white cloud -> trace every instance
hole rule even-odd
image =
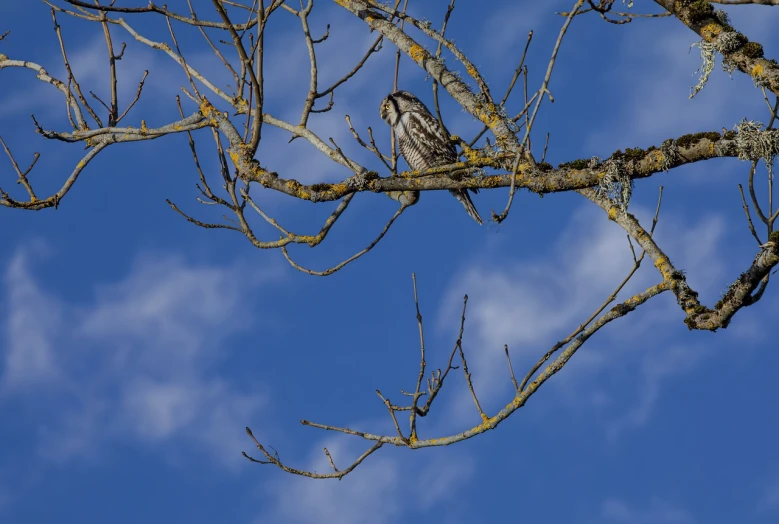
[[[452,499],[456,489],[460,488],[462,484],[467,484],[475,469],[475,465],[465,457],[450,457],[448,459],[440,458],[433,460],[420,472],[416,482],[416,492],[422,494],[419,504],[422,509],[428,509],[443,501]]]
[[[700,38],[677,20],[667,19],[641,23],[635,21],[619,43],[621,67],[612,69],[610,86],[616,87],[615,93],[626,94],[616,103],[609,101],[608,111],[623,117],[599,119],[603,127],[588,133],[587,146],[602,155],[611,153],[614,149],[656,144],[670,137],[707,130],[729,129],[745,116],[762,120],[767,119],[768,113],[760,90],[752,86],[752,81],[741,72],[734,72],[731,78],[717,63],[706,85],[693,99],[689,99],[690,89],[698,83],[699,76],[696,72],[701,66],[700,49],[690,46]],[[767,18],[759,14],[757,9],[752,11],[757,27],[764,26],[757,20]]]
[[[601,210],[588,205],[575,209],[570,220],[549,249],[525,251],[531,255],[494,264],[495,257],[481,257],[471,262],[456,279],[439,319],[439,327],[447,333],[456,333],[453,320],[458,321],[464,292],[469,295],[465,348],[476,391],[483,406],[502,407],[512,393],[503,345],[508,344],[518,381],[548,347],[566,336],[591,314],[615,288],[633,265],[624,230],[605,218]],[[647,353],[645,345],[635,343],[647,335],[656,341],[667,330],[663,328],[681,321],[681,312],[669,303],[652,303],[608,326],[577,353],[565,369],[566,378],[554,389],[566,404],[600,406],[610,404],[610,397],[594,379],[602,372],[638,373],[642,381],[636,406],[626,415],[619,416],[611,431],[615,436],[624,427],[641,425],[647,421],[658,398],[662,382],[672,376],[689,372],[695,361],[695,349],[666,344]],[[718,256],[726,226],[721,216],[704,216],[695,224],[685,225],[681,217],[667,211],[662,217],[656,237],[659,244],[679,269],[687,269],[688,282],[697,290],[710,293],[721,287],[725,267]],[[660,281],[648,258],[639,272],[623,291],[619,301]],[[469,391],[461,388],[450,421],[460,424],[478,420]],[[648,222],[654,211],[631,207],[631,212]],[[626,350],[614,355],[613,344],[625,348],[625,340],[633,341]]]
[[[275,508],[271,518],[263,518],[257,522],[279,522],[301,524],[327,522],[338,522],[342,524],[356,524],[366,522],[379,524],[395,522],[402,509],[400,493],[401,489],[401,477],[398,462],[383,455],[380,451],[361,464],[357,470],[340,480],[315,480],[294,476],[285,476],[271,486]],[[333,471],[321,448],[326,446],[339,467],[345,467],[348,457],[356,456],[357,445],[347,445],[342,438],[332,438],[316,448],[307,466],[311,471],[328,472]]]
[[[5,323],[6,349],[3,357],[4,369],[0,379],[0,393],[27,387],[43,386],[47,382],[58,379],[60,371],[56,362],[53,345],[53,339],[62,326],[62,309],[58,301],[48,299],[38,284],[29,274],[28,268],[34,261],[35,257],[43,255],[45,251],[40,244],[31,249],[18,251],[12,258],[5,272],[4,279],[7,292],[7,314]]]
[[[685,509],[661,500],[653,499],[648,508],[639,510],[631,506],[624,501],[614,498],[610,498],[603,503],[602,516],[609,521],[621,524],[691,524],[696,521],[690,512]]]
[[[11,491],[4,486],[0,486],[0,510],[2,510],[9,505],[12,499]]]
[[[608,438],[617,438],[625,429],[643,426],[648,422],[661,393],[661,387],[664,381],[687,373],[694,368],[707,354],[706,348],[674,346],[670,348],[658,348],[654,351],[647,353],[639,366],[638,402],[625,414],[612,422],[607,429]]]
[[[575,210],[568,225],[548,251],[535,251],[536,258],[507,261],[499,266],[480,259],[470,264],[457,279],[447,303],[453,305],[463,303],[459,297],[468,292],[469,300],[466,327],[466,353],[480,400],[489,402],[510,385],[503,345],[508,343],[515,372],[520,380],[527,369],[555,341],[564,337],[598,307],[632,266],[632,258],[621,228],[605,219],[602,212],[585,206]],[[440,325],[452,333],[451,320],[460,315],[451,306],[442,311]],[[463,392],[460,404],[462,412],[471,417],[474,409],[469,394]],[[597,365],[595,353],[588,351],[574,357],[578,362]]]
[[[569,2],[558,0],[542,2],[515,2],[496,10],[484,21],[480,34],[489,35],[489,38],[484,38],[480,55],[489,56],[505,50],[514,49],[518,61],[526,41],[528,32],[532,30],[539,34],[543,31],[549,31],[551,26],[548,22],[559,20],[562,25],[564,18],[554,15],[555,11],[563,9]],[[537,48],[535,52],[541,52]]]
[[[774,482],[768,483],[768,485],[764,487],[760,498],[757,505],[757,512],[761,514],[779,512],[779,477]]]
[[[369,457],[356,469],[341,480],[316,480],[274,472],[282,477],[266,487],[274,506],[267,515],[263,515],[258,521],[291,524],[330,522],[345,524],[369,522],[377,524],[397,522],[405,515],[427,510],[443,501],[456,501],[458,489],[467,484],[475,468],[473,461],[460,453],[447,448],[445,457],[401,450],[388,457],[390,449],[384,448]],[[339,468],[344,468],[370,445],[350,437],[327,438],[315,447],[305,468],[312,472],[329,473],[332,469],[321,448],[326,447]],[[445,520],[445,511],[437,517]]]
[[[6,273],[7,306],[12,312],[5,324],[4,371],[0,380],[7,395],[11,391],[44,414],[39,455],[60,461],[92,451],[95,445],[109,440],[135,438],[153,444],[187,441],[209,452],[217,462],[232,466],[242,460],[239,451],[245,443],[242,429],[266,401],[260,391],[241,391],[228,384],[209,368],[225,353],[226,340],[239,331],[251,305],[250,294],[266,278],[272,278],[276,270],[247,272],[239,266],[225,267],[190,265],[180,258],[154,254],[138,259],[125,279],[98,289],[93,299],[79,305],[47,295],[32,275],[29,251],[22,249],[13,257]],[[58,394],[52,398],[41,397],[42,392],[55,390]]]
[[[0,108],[0,116],[11,116],[32,112],[45,116],[41,123],[46,127],[51,127],[54,118],[58,124],[63,124],[67,121],[63,94],[53,86],[36,79],[34,70],[25,69],[18,78],[13,80]],[[105,103],[110,103],[109,85],[110,79],[104,36],[98,34],[81,43],[75,39],[69,42],[66,37],[69,64],[87,100],[99,116],[105,115],[105,110],[89,93],[93,90]],[[118,95],[120,103],[127,104],[133,99],[144,70],[149,69],[150,73],[169,78],[170,68],[161,67],[151,50],[135,49],[135,52],[127,52],[121,61],[117,61]],[[67,83],[68,75],[58,47],[53,47],[45,60],[39,63],[51,76]],[[16,59],[25,60],[26,56],[11,56]],[[84,117],[90,119],[89,115],[84,110]],[[156,80],[148,84],[156,84]]]
[[[368,140],[367,128],[371,125],[381,149],[388,150],[388,140],[382,141],[384,135],[388,136],[387,126],[379,119],[378,106],[385,93],[372,87],[371,95],[366,96],[366,85],[388,70],[392,58],[390,46],[386,44],[382,50],[371,56],[359,72],[335,90],[334,105],[330,112],[311,114],[306,126],[329,146],[331,137],[347,156],[370,169],[383,169],[374,155],[357,144],[348,128],[344,115],[349,115],[356,130],[364,140]],[[298,124],[309,86],[309,59],[301,34],[294,28],[279,41],[280,48],[289,49],[289,53],[270,53],[266,77],[275,79],[268,83],[268,96],[265,111],[287,122]],[[342,179],[352,175],[351,171],[335,162],[301,137],[289,143],[290,133],[265,124],[263,131],[263,138],[258,155],[263,165],[287,178],[293,178],[304,183],[324,182]],[[351,33],[342,29],[333,31],[328,39],[316,48],[319,74],[318,90],[323,91],[354,67],[375,40],[377,35],[367,32]],[[323,108],[328,104],[329,96],[316,101],[315,108]],[[387,91],[391,86],[391,76],[387,74]]]

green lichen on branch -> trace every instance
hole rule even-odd
[[[749,58],[755,59],[764,57],[764,53],[763,46],[756,42],[746,42],[741,49],[741,53],[745,56]]]
[[[656,147],[652,146],[646,150],[639,148],[626,148],[624,153],[620,150],[615,151],[610,158],[611,160],[636,161],[642,160],[648,153],[656,149]]]
[[[686,134],[676,139],[676,146],[683,148],[688,148],[698,144],[701,140],[706,139],[714,142],[718,140],[723,136],[716,132],[700,132],[702,133]]]
[[[581,170],[589,168],[591,164],[591,159],[577,159],[575,160],[559,164],[557,169],[570,169]]]
[[[686,19],[682,21],[692,23],[700,22],[712,16],[713,16],[715,9],[710,2],[703,0],[681,0],[676,2],[678,11],[684,11]]]

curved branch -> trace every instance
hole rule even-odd
[[[83,118],[82,112],[80,107],[76,101],[76,97],[65,83],[49,74],[42,66],[36,63],[23,60],[14,60],[7,57],[7,55],[0,53],[0,71],[7,67],[15,67],[26,68],[36,72],[39,80],[50,84],[57,88],[65,96],[67,105],[76,117],[76,128],[82,130],[89,129]]]
[[[255,459],[244,453],[245,457],[255,463],[274,465],[289,473],[314,478],[341,478],[350,472],[366,458],[385,444],[390,444],[415,449],[444,446],[463,441],[495,428],[525,404],[534,393],[548,380],[562,369],[584,343],[596,332],[611,322],[626,315],[653,297],[669,289],[665,281],[636,294],[602,315],[582,331],[551,364],[546,367],[524,390],[517,389],[511,401],[494,416],[490,417],[480,411],[482,422],[462,432],[442,437],[426,439],[418,439],[415,431],[408,438],[400,434],[391,436],[372,434],[348,428],[317,423],[301,419],[301,424],[319,429],[350,435],[375,443],[347,469],[328,474],[321,474],[289,467],[281,461],[277,453],[271,454],[257,440],[247,427],[247,432],[257,448],[264,454],[265,460]],[[428,393],[437,394],[445,377],[439,374],[438,378],[434,375],[433,385],[429,380]],[[410,411],[416,404],[416,400],[412,400],[412,406],[395,406],[384,399],[395,421],[394,413],[398,411]],[[459,352],[465,361],[460,338],[454,349]],[[417,399],[420,394],[418,385],[416,394],[406,394]],[[455,368],[451,364],[451,355],[446,373]],[[473,390],[468,375],[466,377],[473,395]],[[421,408],[417,409],[415,414],[423,415]],[[421,315],[417,314],[417,319],[421,324]],[[432,402],[430,398],[426,407]],[[329,452],[325,451],[329,459]]]
[[[308,269],[301,266],[292,260],[287,251],[285,246],[281,247],[282,253],[291,266],[299,271],[306,273],[313,276],[329,276],[365,254],[374,248],[378,243],[386,234],[395,221],[409,206],[402,205],[390,219],[377,237],[367,246],[363,249],[342,262],[324,271],[317,271]],[[325,238],[323,234],[322,239]]]
[[[768,276],[773,268],[779,264],[779,231],[772,232],[768,242],[763,245],[749,268],[740,275],[730,286],[727,292],[713,309],[703,306],[698,299],[698,293],[689,286],[685,275],[673,265],[668,256],[655,242],[651,235],[639,223],[632,214],[625,212],[615,205],[605,196],[592,189],[586,189],[578,192],[607,212],[609,218],[621,226],[641,247],[650,257],[663,278],[663,284],[675,294],[678,303],[686,315],[684,322],[690,329],[715,331],[720,328],[726,328],[732,318],[740,309],[756,302],[762,294],[756,295],[751,294],[761,285],[761,281]]]
[[[324,451],[329,460],[331,465],[335,471],[330,474],[320,474],[303,470],[292,468],[282,463],[277,452],[271,455],[259,441],[254,436],[250,428],[246,427],[246,432],[253,441],[260,452],[265,456],[265,460],[256,459],[243,452],[241,454],[251,462],[262,464],[271,464],[276,466],[286,472],[306,477],[320,479],[333,478],[340,479],[352,471],[370,455],[382,447],[385,442],[378,441],[361,455],[347,468],[339,471],[334,465],[333,459],[325,447]]]
[[[46,199],[40,200],[31,195],[28,202],[14,200],[0,186],[0,205],[15,208],[33,210],[39,210],[51,207],[57,208],[62,198],[66,195],[88,163],[101,151],[111,143],[107,142],[102,142],[93,147],[78,163],[59,191]]]

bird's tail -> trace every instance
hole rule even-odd
[[[462,203],[468,213],[479,225],[483,225],[483,222],[468,193],[468,189],[458,189],[456,190],[450,190],[450,192],[456,199]]]

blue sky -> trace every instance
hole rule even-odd
[[[243,429],[247,424],[291,466],[328,471],[323,446],[344,466],[368,447],[364,442],[299,426],[301,418],[373,432],[394,432],[376,388],[399,403],[401,389],[412,390],[418,368],[418,341],[410,274],[416,271],[431,367],[443,366],[456,337],[463,293],[470,295],[464,345],[483,408],[492,415],[512,397],[502,347],[508,343],[518,375],[593,312],[630,269],[631,257],[624,232],[578,194],[538,196],[519,191],[507,222],[478,227],[446,192],[425,193],[372,252],[329,278],[315,278],[290,269],[278,251],[257,251],[238,233],[197,229],[168,208],[166,197],[204,220],[220,214],[195,202],[197,177],[184,135],[110,148],[95,159],[57,211],[0,210],[0,520],[4,522],[73,522],[390,523],[414,520],[454,523],[496,522],[511,519],[556,523],[769,523],[779,519],[779,422],[774,415],[778,354],[770,349],[779,301],[772,287],[758,304],[738,313],[729,328],[714,334],[688,331],[672,296],[667,293],[593,336],[568,365],[498,429],[455,446],[417,451],[384,448],[340,482],[303,479],[245,461],[240,451],[255,452]],[[615,26],[589,15],[575,19],[560,53],[550,88],[556,103],[542,106],[535,141],[538,159],[546,131],[551,133],[548,160],[553,163],[645,146],[688,133],[731,128],[743,118],[768,121],[763,96],[744,75],[715,71],[704,91],[688,100],[700,63],[695,34],[673,18]],[[661,184],[666,187],[656,239],[709,306],[758,253],[744,219],[736,184],[745,182],[749,165],[729,158],[684,167],[637,183],[630,210],[649,224]],[[505,91],[530,29],[536,31],[529,57],[531,91],[540,85],[562,18],[554,15],[574,2],[494,2],[458,2],[447,30],[499,94]],[[23,165],[39,150],[43,155],[31,177],[40,195],[56,190],[83,153],[82,146],[48,142],[34,133],[31,112],[45,127],[65,129],[61,95],[26,71],[4,69],[0,74],[0,133]],[[389,43],[355,78],[337,91],[333,111],[312,117],[311,128],[372,167],[370,155],[359,150],[342,119],[347,113],[360,131],[371,125],[380,144],[388,143],[388,128],[378,119],[378,103],[391,90],[394,50]],[[123,104],[131,99],[143,69],[150,69],[145,95],[124,124],[163,125],[176,115],[174,97],[187,79],[166,56],[133,42],[121,28],[113,28],[114,40],[129,42],[119,69]],[[307,89],[308,60],[297,20],[281,11],[267,38],[267,112],[296,121]],[[396,208],[385,195],[360,194],[321,247],[289,250],[302,265],[324,270],[368,244]],[[0,46],[8,57],[38,62],[61,79],[64,75],[50,15],[43,2],[1,2],[0,31],[13,30]],[[333,3],[320,1],[311,18],[314,34],[331,24],[331,38],[319,48],[323,86],[350,70],[376,35]],[[339,180],[350,174],[301,141],[266,126],[258,159],[284,176],[308,182]],[[71,62],[83,86],[107,94],[106,62],[100,27],[60,17]],[[461,431],[479,422],[461,375],[456,375],[419,431],[428,438]],[[315,231],[332,208],[260,192],[267,211],[299,231]],[[750,6],[728,9],[734,26],[764,46],[769,59],[779,55],[771,7]],[[189,61],[219,83],[229,76],[193,30],[178,32]],[[441,106],[450,131],[469,137],[481,127],[444,95]],[[430,80],[409,60],[403,60],[400,85],[431,103]],[[410,13],[439,25],[448,1],[411,1]],[[127,16],[127,21],[152,39],[167,40],[163,19]],[[504,206],[505,189],[473,197],[483,217]],[[197,141],[204,169],[218,177],[208,131]],[[660,281],[649,263],[626,289],[635,291]],[[0,159],[0,188],[20,191],[6,158]],[[201,17],[215,18],[206,2],[195,2]],[[507,112],[522,108],[518,90]],[[271,240],[276,235],[258,223],[258,233]],[[186,2],[171,2],[170,8],[185,12]]]

